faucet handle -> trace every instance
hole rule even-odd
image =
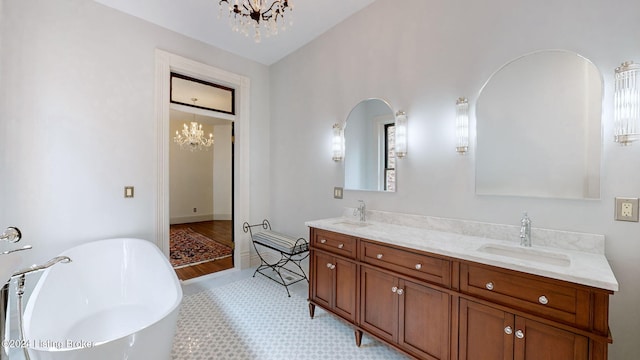
[[[5,240],[9,242],[14,243],[18,242],[22,237],[22,234],[20,230],[16,227],[8,227],[4,232],[0,234],[0,240]]]

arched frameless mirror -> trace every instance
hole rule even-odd
[[[505,65],[493,74],[482,88],[476,105],[477,137],[476,172],[476,193],[487,195],[507,195],[556,198],[598,199],[600,195],[601,129],[603,81],[599,71],[592,62],[573,52],[562,50],[543,50],[520,57]]]
[[[395,191],[396,184],[395,179],[395,165],[396,159],[394,150],[395,138],[395,120],[394,113],[390,105],[384,100],[375,98],[363,100],[351,110],[346,121],[344,130],[345,144],[345,189],[352,190],[381,191]]]

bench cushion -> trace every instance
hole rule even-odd
[[[252,235],[252,240],[257,243],[289,255],[302,253],[303,252],[308,251],[308,242],[302,238],[298,239],[279,233],[272,231],[263,231],[253,234]]]

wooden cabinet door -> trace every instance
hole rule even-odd
[[[397,293],[398,285],[395,277],[379,271],[363,266],[361,268],[361,290],[360,325],[367,331],[381,338],[391,342],[397,342],[398,316],[398,297]]]
[[[334,285],[333,272],[327,264],[333,264],[333,257],[322,252],[312,251],[311,264],[311,298],[312,300],[326,309],[330,309],[332,306],[333,291]]]
[[[462,299],[460,299],[459,358],[463,360],[511,360],[587,360],[589,343],[586,337],[548,325],[490,307]]]
[[[310,265],[311,269],[310,299],[327,310],[332,312],[352,322],[356,321],[356,315],[357,265],[353,262],[341,259],[326,253],[318,251],[313,251],[311,257]]]
[[[357,265],[353,262],[336,258],[335,257],[333,263],[335,266],[334,271],[334,287],[333,308],[335,312],[354,323],[356,319],[356,295],[357,289],[356,285],[357,275]]]
[[[399,325],[398,342],[401,346],[425,359],[449,359],[450,313],[450,296],[446,293],[402,279],[398,282],[400,291],[399,296]]]
[[[577,334],[521,317],[516,317],[516,324],[515,331],[522,331],[514,336],[514,360],[588,360],[588,339]]]
[[[509,360],[513,359],[513,355],[515,318],[513,315],[494,308],[469,301],[465,299],[460,299],[459,354],[459,360]]]

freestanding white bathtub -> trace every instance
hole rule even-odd
[[[171,359],[171,352],[182,295],[181,287],[175,273],[167,259],[153,243],[138,239],[123,238],[91,242],[69,249],[61,254],[71,258],[73,262],[56,264],[45,271],[36,286],[25,308],[25,338],[28,342],[30,356],[34,360],[106,360],[127,359],[154,360]]]

